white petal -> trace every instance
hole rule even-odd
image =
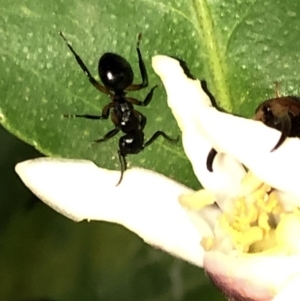
[[[157,173],[137,168],[126,171],[122,183],[116,187],[120,175],[120,171],[110,171],[99,168],[91,162],[82,160],[74,160],[41,158],[20,163],[16,167],[16,171],[27,186],[48,205],[62,214],[76,221],[84,219],[93,220],[103,220],[118,223],[123,225],[140,236],[148,243],[199,266],[202,266],[204,252],[199,243],[202,237],[189,220],[187,214],[177,201],[179,194],[190,192],[191,190]],[[212,235],[210,228],[203,220],[201,228],[204,236]]]
[[[281,134],[279,131],[266,126],[261,122],[243,118],[220,112],[213,108],[208,108],[203,105],[198,121],[205,130],[209,138],[215,147],[220,150],[231,155],[241,162],[266,183],[273,187],[300,197],[300,188],[298,176],[300,169],[300,139],[296,138],[288,138],[279,148],[272,152],[271,151],[278,141]]]
[[[198,120],[203,107],[211,108],[211,102],[209,98],[202,88],[199,80],[194,80],[187,77],[184,72],[178,61],[167,56],[157,55],[152,58],[152,64],[155,71],[160,77],[166,90],[168,99],[168,104],[172,111],[182,132],[182,139],[185,152],[192,164],[195,173],[204,188],[214,192],[218,195],[218,199],[225,195],[235,195],[240,185],[240,182],[245,173],[244,169],[240,163],[228,155],[218,154],[214,161],[213,168],[215,172],[208,172],[206,165],[207,156],[212,147],[212,143],[203,134],[201,127],[199,127]]]
[[[273,301],[279,301],[296,300],[300,300],[300,289],[299,291],[300,283],[300,273],[299,275],[293,278],[288,280],[287,284],[285,285],[274,299],[271,300]]]

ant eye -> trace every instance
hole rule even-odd
[[[268,106],[264,106],[262,110],[265,112],[263,113],[271,113],[272,112],[271,107],[267,105]]]

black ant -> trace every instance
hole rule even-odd
[[[279,148],[283,143],[287,137],[296,137],[300,138],[300,98],[295,96],[280,96],[278,90],[279,92],[278,82],[275,82],[275,98],[270,99],[265,101],[259,105],[255,111],[255,114],[253,118],[255,120],[263,122],[264,124],[281,132],[281,135],[278,141],[271,151],[272,152]],[[213,172],[212,166],[214,158],[217,154],[216,150],[212,148],[208,155],[206,164],[209,171]]]
[[[134,105],[143,106],[147,106],[152,99],[154,90],[157,88],[157,85],[152,88],[143,101],[140,101],[134,98],[126,97],[126,91],[136,91],[148,87],[148,77],[145,65],[139,48],[139,44],[141,39],[141,34],[138,35],[138,39],[136,47],[138,58],[140,72],[142,79],[142,84],[133,84],[133,79],[134,75],[131,66],[126,59],[119,55],[114,53],[105,53],[100,57],[98,65],[98,72],[103,85],[96,81],[82,60],[64,36],[62,32],[58,32],[62,37],[73,54],[77,62],[93,86],[101,92],[106,94],[111,98],[111,102],[104,106],[101,115],[91,115],[87,114],[79,115],[64,115],[64,117],[77,117],[96,120],[102,119],[106,119],[110,116],[115,128],[108,132],[103,138],[93,141],[97,143],[103,142],[115,136],[121,130],[125,135],[120,137],[118,155],[121,167],[121,175],[116,187],[120,184],[123,178],[123,174],[127,168],[126,156],[129,154],[137,154],[156,140],[160,135],[171,142],[178,142],[178,138],[174,139],[170,137],[162,131],[155,132],[151,138],[146,142],[144,142],[144,130],[147,120],[143,114],[134,109]]]

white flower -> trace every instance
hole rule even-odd
[[[300,284],[300,216],[298,208],[300,201],[300,190],[297,173],[300,169],[300,160],[296,160],[300,152],[300,140],[296,138],[288,138],[276,151],[270,152],[281,135],[278,131],[265,126],[260,122],[233,116],[216,110],[202,89],[199,81],[190,79],[186,76],[177,60],[163,56],[153,57],[153,68],[161,78],[167,91],[168,103],[182,131],[182,140],[185,151],[193,166],[194,172],[205,189],[195,192],[157,173],[137,168],[126,171],[122,183],[116,187],[120,171],[110,171],[96,167],[93,163],[86,161],[43,158],[19,163],[15,169],[26,185],[42,200],[58,212],[76,221],[86,220],[103,220],[121,224],[137,234],[148,243],[205,269],[212,281],[232,300],[238,301],[299,300],[300,290],[297,289]],[[207,154],[213,146],[218,152],[213,164],[214,172],[209,172],[206,167]],[[245,173],[244,164],[251,172]]]

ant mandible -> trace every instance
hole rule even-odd
[[[145,65],[139,48],[139,44],[141,39],[141,34],[138,35],[138,39],[136,47],[138,58],[139,68],[142,79],[142,84],[133,84],[133,79],[134,75],[131,66],[126,59],[119,55],[114,53],[105,53],[100,57],[98,65],[98,72],[103,85],[96,81],[80,57],[66,39],[62,32],[59,32],[60,36],[62,37],[73,54],[77,62],[93,86],[101,92],[106,94],[111,98],[111,102],[104,106],[101,115],[91,115],[87,114],[79,115],[64,115],[64,117],[76,117],[97,120],[102,119],[106,119],[110,116],[115,128],[108,132],[103,138],[93,141],[97,143],[103,142],[115,136],[120,131],[126,134],[120,137],[118,155],[121,168],[121,175],[116,187],[120,184],[123,178],[123,175],[127,168],[126,156],[129,154],[137,154],[156,140],[160,136],[173,143],[178,142],[178,138],[174,139],[170,137],[162,131],[156,131],[148,141],[144,142],[144,130],[147,120],[143,114],[134,109],[134,105],[143,106],[147,106],[152,100],[154,90],[157,88],[157,85],[152,88],[143,101],[130,97],[126,97],[126,91],[135,91],[143,89],[148,86],[148,77]]]

